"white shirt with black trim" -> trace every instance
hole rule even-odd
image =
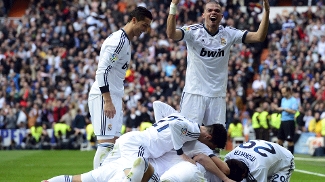
[[[97,71],[96,72],[96,76],[95,81],[90,90],[89,95],[94,95],[101,94],[106,92],[110,92],[112,94],[122,97],[124,94],[124,84],[125,74],[129,64],[131,57],[131,44],[129,39],[127,35],[123,29],[122,29],[113,33],[103,42],[100,53]]]
[[[181,40],[186,41],[188,53],[187,58],[186,83],[184,88],[184,92],[210,97],[225,97],[226,93],[228,74],[228,62],[230,53],[230,49],[233,44],[241,43],[244,42],[247,32],[230,27],[219,26],[219,31],[215,35],[211,35],[206,29],[203,24],[196,24],[188,26],[184,26],[180,29],[183,33],[183,37]]]

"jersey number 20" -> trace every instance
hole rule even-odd
[[[249,141],[249,142],[242,144],[238,147],[242,148],[246,148],[248,149],[253,148],[254,151],[264,157],[268,157],[266,153],[267,151],[268,153],[272,154],[276,154],[276,152],[274,148],[271,144],[265,142],[265,144],[267,144],[270,148],[265,147],[261,146],[256,146],[255,148],[256,142],[252,141]],[[266,152],[262,152],[265,151],[266,151]]]

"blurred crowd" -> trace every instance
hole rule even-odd
[[[27,143],[49,142],[47,129],[64,128],[55,133],[57,143],[67,136],[69,141],[75,141],[91,122],[87,104],[88,92],[94,80],[101,45],[109,34],[121,28],[127,21],[129,12],[136,6],[145,6],[153,13],[153,20],[149,33],[143,34],[132,43],[132,60],[126,74],[124,104],[124,132],[139,130],[142,123],[154,123],[152,101],[159,100],[165,102],[179,110],[180,96],[185,83],[186,60],[187,50],[183,41],[175,42],[166,38],[166,24],[170,0],[75,0],[69,1],[47,0],[31,0],[30,6],[20,20],[4,19],[0,24],[0,129],[30,129],[24,140]],[[310,7],[306,12],[300,13],[295,10],[278,15],[270,21],[267,40],[260,44],[239,44],[232,47],[228,68],[227,125],[238,120],[245,126],[249,126],[254,113],[258,111],[268,111],[268,133],[273,134],[271,129],[275,127],[271,123],[272,104],[280,105],[281,97],[280,89],[284,86],[290,86],[300,104],[297,122],[301,132],[315,132],[315,127],[311,127],[311,123],[317,124],[325,115],[325,11],[322,1],[318,1],[317,11],[312,11]],[[238,1],[222,0],[224,18],[220,24],[255,32],[260,21],[258,4],[250,3],[243,12]],[[202,21],[203,0],[183,0],[178,7],[177,27]],[[267,59],[261,59],[263,48],[268,50]],[[5,16],[6,10],[0,3],[1,15]],[[275,6],[278,1],[271,1]]]

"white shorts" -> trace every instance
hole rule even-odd
[[[123,120],[122,99],[121,97],[118,97],[114,95],[110,95],[113,103],[115,107],[116,112],[115,116],[111,119],[105,116],[104,112],[103,111],[104,104],[103,97],[102,95],[90,95],[88,100],[89,110],[91,116],[91,120],[94,128],[94,132],[97,137],[97,139],[111,139],[115,136],[119,137],[121,134],[121,129]]]
[[[182,156],[177,155],[176,151],[174,150],[171,151],[166,153],[160,157],[156,158],[149,158],[149,163],[151,164],[155,171],[159,176],[161,176],[168,170],[172,167],[180,162],[185,161],[180,157]]]
[[[199,170],[197,166],[191,163],[186,161],[182,161],[172,167],[167,171],[160,177],[161,181],[168,182],[206,182],[208,181],[204,178],[204,174]]]
[[[188,119],[196,122],[201,125],[202,123],[205,125],[210,125],[218,123],[223,124],[225,127],[226,117],[226,102],[225,97],[207,97],[199,95],[187,93],[183,92],[180,105],[181,105],[181,114],[183,114]]]
[[[279,171],[273,174],[270,180],[268,181],[277,182],[290,181],[291,176],[295,168],[294,158],[293,157],[290,161],[290,165],[286,166],[288,167],[283,168]],[[288,160],[287,162],[289,162]]]
[[[98,182],[117,181],[122,181],[123,177],[125,177],[124,170],[123,172],[124,169],[120,167],[120,164],[124,162],[123,159],[119,159],[119,160],[112,161],[109,165],[103,165],[89,172],[82,174],[81,173],[81,177],[82,181],[93,182]]]
[[[145,158],[149,158],[149,156],[148,152],[139,141],[145,141],[145,139],[141,138],[141,136],[137,134],[141,131],[133,131],[125,134],[121,137],[116,140],[113,150],[110,153],[104,160],[102,165],[110,165],[112,161],[118,160],[122,160],[126,162],[120,163],[120,165],[123,169],[130,168],[132,167],[133,163],[137,158],[141,156]]]

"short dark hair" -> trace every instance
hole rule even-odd
[[[218,1],[212,0],[204,4],[204,8],[203,9],[205,10],[207,4],[216,4],[220,6],[221,7],[222,7],[221,3]]]
[[[129,22],[130,22],[134,16],[138,21],[146,20],[145,19],[145,18],[149,18],[151,21],[153,18],[152,13],[147,9],[145,7],[139,6],[135,8],[129,15],[128,23]]]
[[[230,174],[226,176],[235,181],[242,181],[244,177],[247,177],[248,175],[249,170],[246,164],[243,162],[239,160],[235,159],[230,159],[225,161],[227,164],[230,170]]]
[[[218,148],[223,149],[225,147],[227,139],[227,132],[225,127],[221,124],[212,124],[214,125],[206,126],[210,131],[209,132],[212,136],[211,142]]]

